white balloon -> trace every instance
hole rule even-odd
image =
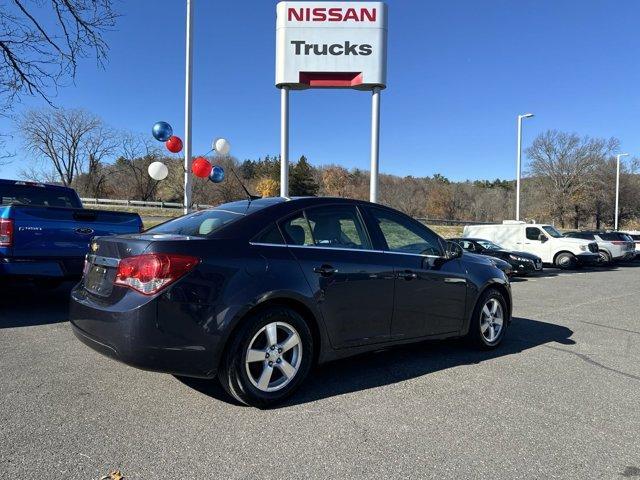
[[[157,161],[150,164],[148,168],[148,173],[152,179],[159,181],[163,180],[167,177],[169,172],[167,167],[163,162]]]
[[[224,138],[217,138],[213,143],[213,148],[218,154],[223,155],[227,155],[229,152],[231,147],[229,142]]]

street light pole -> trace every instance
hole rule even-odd
[[[618,231],[619,217],[619,195],[620,173],[620,161],[621,157],[630,155],[627,153],[623,153],[616,156],[616,182],[615,205],[615,223],[614,230]]]
[[[532,113],[526,113],[528,114],[518,115],[517,122],[517,161],[516,198],[516,221],[520,221],[520,202],[521,180],[521,160],[522,128],[522,120],[525,118],[530,118],[534,116]]]
[[[192,112],[192,14],[192,0],[186,0],[186,55],[185,88],[185,131],[184,154],[184,191],[183,210],[184,214],[189,213],[192,195],[191,171],[192,134],[191,130]]]

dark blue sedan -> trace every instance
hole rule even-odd
[[[228,393],[243,403],[263,407],[286,398],[304,381],[312,365],[383,347],[424,340],[464,336],[482,349],[499,346],[511,318],[511,294],[507,277],[489,258],[464,252],[456,243],[446,241],[417,221],[393,209],[362,201],[329,198],[270,199],[234,202],[178,218],[139,234],[99,238],[92,242],[83,278],[72,292],[71,320],[76,336],[95,350],[128,364],[145,369],[192,377],[218,378]]]

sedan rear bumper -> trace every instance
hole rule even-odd
[[[101,354],[131,366],[146,370],[185,376],[205,378],[212,378],[216,375],[215,352],[217,345],[217,337],[208,336],[202,331],[196,334],[193,326],[189,326],[189,319],[173,315],[169,318],[163,315],[158,316],[158,298],[144,298],[145,303],[141,303],[140,295],[129,290],[117,303],[107,306],[90,296],[80,284],[72,291],[70,307],[70,320],[75,336],[89,347]]]

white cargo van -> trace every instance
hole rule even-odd
[[[521,222],[515,221],[505,221],[501,224],[483,225],[475,225],[465,226],[463,236],[467,237],[487,239],[507,249],[527,252],[539,256],[544,263],[554,265],[560,268],[570,268],[581,265],[593,265],[599,263],[600,259],[597,243],[586,240],[564,237],[553,225]]]

